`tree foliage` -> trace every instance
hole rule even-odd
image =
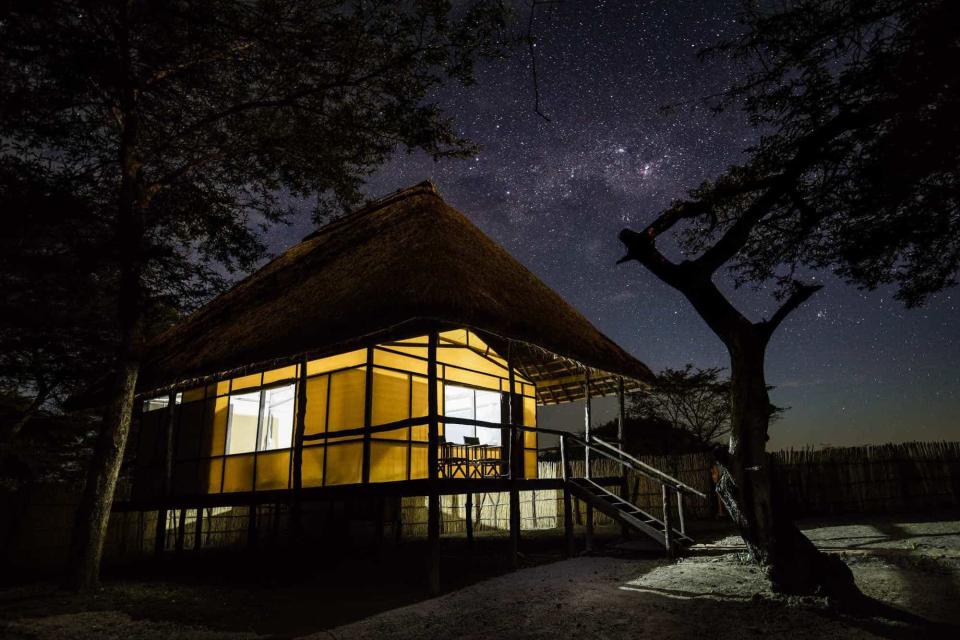
[[[358,202],[363,178],[399,148],[424,150],[435,157],[462,154],[472,149],[429,97],[430,91],[449,79],[469,83],[477,56],[495,53],[505,12],[498,0],[477,0],[454,10],[446,0],[355,0],[342,2],[302,0],[39,0],[2,4],[0,20],[0,161],[30,168],[25,174],[57,186],[88,211],[98,262],[91,269],[116,305],[110,314],[116,340],[108,402],[77,517],[72,557],[74,584],[83,588],[95,585],[111,503],[128,433],[143,346],[158,330],[217,291],[231,272],[249,270],[264,254],[258,230],[287,217],[290,198],[313,198],[316,216]]]
[[[781,296],[796,291],[799,275],[810,269],[829,269],[851,284],[870,289],[892,283],[898,298],[910,306],[920,304],[931,294],[956,283],[960,259],[960,111],[960,36],[960,6],[949,0],[795,0],[774,11],[763,2],[742,13],[745,35],[707,50],[704,55],[728,55],[745,64],[750,71],[715,104],[718,108],[741,107],[762,134],[746,162],[692,191],[688,199],[674,203],[668,214],[685,220],[684,247],[710,265],[728,259],[738,283],[777,280]]]
[[[740,62],[745,73],[713,103],[717,109],[741,108],[758,131],[759,142],[747,151],[747,160],[697,188],[659,214],[641,232],[625,229],[619,234],[628,255],[685,296],[727,348],[731,362],[731,431],[727,453],[718,457],[721,473],[718,490],[755,560],[764,567],[775,589],[793,593],[824,593],[847,599],[860,598],[850,570],[836,559],[825,556],[796,528],[772,486],[766,447],[771,411],[763,367],[769,340],[781,323],[823,286],[811,281],[811,271],[828,270],[850,283],[868,289],[889,284],[907,306],[922,304],[930,295],[956,283],[960,258],[960,124],[954,115],[960,106],[960,4],[949,0],[792,0],[782,3],[748,3],[740,18],[743,28],[736,38],[708,50],[706,55],[727,55]],[[773,283],[780,305],[767,319],[752,320],[729,300],[713,280],[726,267],[737,285]],[[682,259],[672,260],[656,246],[659,237],[670,232],[680,239]]]
[[[0,339],[3,343],[0,379],[5,389],[47,402],[103,369],[103,358],[113,350],[103,339],[117,331],[116,300],[123,264],[136,263],[138,306],[147,317],[147,337],[219,292],[233,273],[248,271],[265,255],[259,232],[288,215],[290,198],[313,198],[318,218],[359,202],[362,179],[399,146],[440,156],[468,152],[471,145],[455,133],[453,123],[425,98],[434,87],[450,78],[469,83],[476,56],[496,54],[496,37],[505,15],[497,2],[475,2],[455,16],[446,2],[151,1],[147,2],[87,2],[80,0],[40,0],[28,3],[5,3],[0,14],[0,168],[3,174],[0,199],[8,220],[3,237],[2,276],[6,294]],[[121,148],[127,148],[136,171],[130,195],[122,193]],[[127,235],[120,205],[123,198],[135,200],[144,213]]]
[[[0,390],[8,410],[0,421],[4,428],[0,440],[13,439],[32,416],[44,408],[57,409],[66,396],[100,374],[113,353],[115,337],[111,309],[116,306],[103,273],[99,268],[98,237],[103,231],[87,202],[73,193],[70,185],[57,182],[57,176],[9,158],[0,165],[0,204],[7,213],[0,241],[0,288],[5,293],[0,300]]]

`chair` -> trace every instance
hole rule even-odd
[[[478,437],[464,436],[463,438],[465,450],[465,456],[468,460],[467,469],[467,475],[472,478],[477,477],[483,477],[479,462],[482,457],[482,446]]]
[[[438,468],[441,476],[447,478],[455,478],[459,472],[464,477],[469,477],[469,459],[459,451],[464,446],[446,442],[442,437],[439,443],[441,452]]]

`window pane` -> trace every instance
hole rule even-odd
[[[482,421],[500,423],[502,419],[501,408],[501,394],[497,392],[478,390],[475,392],[476,402],[476,419]]]
[[[475,392],[476,404],[476,420],[497,423],[502,423],[501,402],[502,395],[498,392],[478,390]],[[501,442],[501,430],[497,428],[491,428],[477,427],[477,435],[481,444],[499,446]]]
[[[145,414],[147,412],[166,408],[168,404],[168,396],[163,396],[161,397],[144,400],[142,410]]]
[[[305,423],[305,435],[324,433],[325,429],[328,382],[328,376],[319,376],[307,379],[307,393]]]
[[[256,490],[285,489],[289,487],[290,462],[290,451],[275,451],[258,455],[256,461]]]
[[[258,450],[263,451],[287,448],[291,447],[294,418],[294,407],[295,385],[288,385],[264,390],[264,413],[260,430],[260,438]]]
[[[365,369],[351,369],[333,374],[330,379],[330,397],[328,431],[346,430],[360,428],[364,426],[365,396]]]
[[[449,417],[456,417],[471,420],[475,419],[474,389],[450,385],[444,385],[444,399],[445,415]],[[473,437],[475,433],[475,426],[445,423],[445,440],[451,443],[464,444],[464,437]]]
[[[474,408],[474,393],[473,389],[451,385],[447,384],[444,388],[444,403],[446,416],[468,419],[475,419]]]
[[[387,424],[408,418],[410,414],[410,383],[408,375],[380,369],[375,369],[373,375],[372,415],[371,422],[372,426]]]
[[[245,453],[254,451],[256,447],[256,438],[260,399],[260,391],[230,396],[226,450],[227,454]]]

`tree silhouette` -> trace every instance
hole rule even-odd
[[[666,368],[658,375],[649,388],[631,395],[628,400],[628,413],[635,416],[662,420],[674,427],[687,431],[701,444],[712,443],[730,432],[729,381],[721,378],[722,368],[698,369],[689,364],[682,369]]]
[[[956,283],[960,253],[960,74],[960,4],[946,0],[920,1],[874,0],[856,1],[798,0],[771,11],[749,4],[741,16],[743,35],[707,51],[706,55],[728,55],[742,62],[749,71],[712,106],[719,109],[741,107],[761,134],[747,161],[699,187],[661,213],[643,231],[623,230],[619,236],[628,251],[624,260],[636,260],[663,281],[681,292],[728,349],[731,363],[731,434],[726,452],[719,461],[723,468],[719,489],[755,560],[766,569],[774,588],[787,592],[857,596],[850,571],[838,560],[824,557],[797,529],[773,492],[766,450],[770,410],[763,365],[769,338],[789,315],[822,287],[812,277],[813,270],[829,270],[850,284],[869,289],[891,284],[906,306],[920,305],[929,295]],[[768,318],[753,322],[730,302],[713,280],[725,266],[736,284],[770,285],[781,306]],[[673,260],[656,247],[658,238],[670,231],[679,239],[683,257]]]
[[[466,153],[471,147],[425,96],[446,79],[470,81],[476,56],[493,52],[504,14],[499,2],[478,1],[454,14],[444,0],[348,2],[192,0],[122,1],[39,0],[26,3],[5,3],[0,14],[0,158],[16,160],[53,175],[90,208],[102,231],[100,271],[113,292],[117,347],[111,368],[110,399],[77,516],[72,553],[72,583],[81,588],[98,583],[99,562],[119,466],[127,439],[142,347],[171,311],[187,308],[216,288],[225,272],[250,268],[263,253],[256,229],[285,216],[284,196],[316,197],[318,214],[358,201],[362,178],[398,148],[421,149],[435,156]]]
[[[0,393],[11,412],[0,422],[0,447],[11,443],[30,420],[44,409],[61,405],[66,396],[97,375],[109,358],[114,338],[108,318],[114,302],[96,270],[99,243],[90,240],[98,234],[98,223],[86,202],[48,172],[8,158],[0,164],[0,208],[8,212],[0,240],[0,288],[4,293],[0,303]]]

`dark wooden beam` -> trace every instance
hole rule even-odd
[[[666,551],[667,557],[673,557],[672,522],[669,493],[671,491],[667,485],[661,484],[662,492],[663,519],[664,529],[664,544]]]
[[[510,466],[509,517],[510,549],[510,564],[513,569],[517,569],[519,565],[520,529],[521,524],[520,519],[519,487],[518,482],[522,474],[523,451],[522,446],[523,433],[516,429],[510,429]],[[515,382],[511,343],[508,342],[507,350],[508,378],[508,405],[507,416],[510,424],[518,422],[514,413],[515,407]]]
[[[439,547],[440,527],[440,496],[437,490],[439,455],[439,414],[437,362],[437,351],[438,337],[436,331],[429,333],[428,350],[428,366],[427,371],[428,385],[428,477],[430,490],[428,496],[428,538],[429,554],[428,587],[431,594],[436,595],[440,593],[440,551]]]
[[[168,393],[167,418],[164,426],[163,475],[161,481],[161,495],[165,498],[169,498],[173,492],[172,481],[173,477],[174,441],[176,414],[176,392]],[[155,534],[155,552],[158,556],[162,555],[166,546],[166,527],[168,516],[166,507],[162,507],[158,510],[157,519],[157,528]]]
[[[466,535],[468,544],[472,547],[474,541],[473,520],[473,494],[469,492],[466,493],[465,512],[465,519]]]
[[[364,405],[364,426],[362,460],[362,483],[367,484],[370,480],[371,442],[371,437],[370,428],[372,424],[373,380],[373,371],[374,349],[371,347],[367,347],[367,352],[365,376]]]
[[[195,509],[196,513],[194,532],[194,545],[193,547],[194,551],[199,551],[202,546],[203,516],[203,509],[199,507]],[[208,527],[209,529],[209,522]]]
[[[624,427],[625,429],[625,397],[624,380],[622,376],[617,378],[618,419],[617,422],[617,445],[620,450],[624,450],[625,442]],[[620,494],[623,499],[628,500],[628,469],[625,465],[621,465],[621,477]],[[630,534],[630,528],[626,525],[622,525],[621,530],[622,537],[627,538]]]
[[[589,444],[591,439],[592,405],[591,401],[590,374],[589,368],[585,368],[583,388],[584,398],[585,441]],[[585,508],[586,514],[586,550],[589,552],[593,550],[593,508],[591,504],[587,503]],[[585,476],[588,480],[591,476],[591,459],[589,446],[584,446]]]
[[[302,494],[303,503],[334,500],[343,501],[370,499],[379,495],[390,496],[426,496],[435,491],[440,495],[509,492],[511,479],[504,477],[491,478],[438,478],[435,482],[425,479],[368,484],[333,485],[325,487],[303,487]],[[134,501],[116,501],[111,509],[117,512],[151,510],[160,508],[240,506],[277,503],[288,504],[292,503],[292,492],[288,489],[208,494],[196,494],[172,496],[168,499],[160,497]],[[563,484],[559,478],[518,479],[519,491],[538,490],[560,490]],[[620,481],[619,477],[594,477],[592,482],[609,487],[617,487]]]
[[[182,555],[184,549],[185,533],[186,513],[187,509],[181,507],[178,514],[178,522],[175,541],[175,551],[177,555]]]
[[[303,447],[305,432],[305,422],[307,406],[307,360],[305,356],[299,361],[299,374],[297,388],[297,408],[292,466],[293,470],[292,487],[293,500],[290,512],[291,518],[291,529],[295,540],[299,540],[303,533],[302,510],[302,483]]]

